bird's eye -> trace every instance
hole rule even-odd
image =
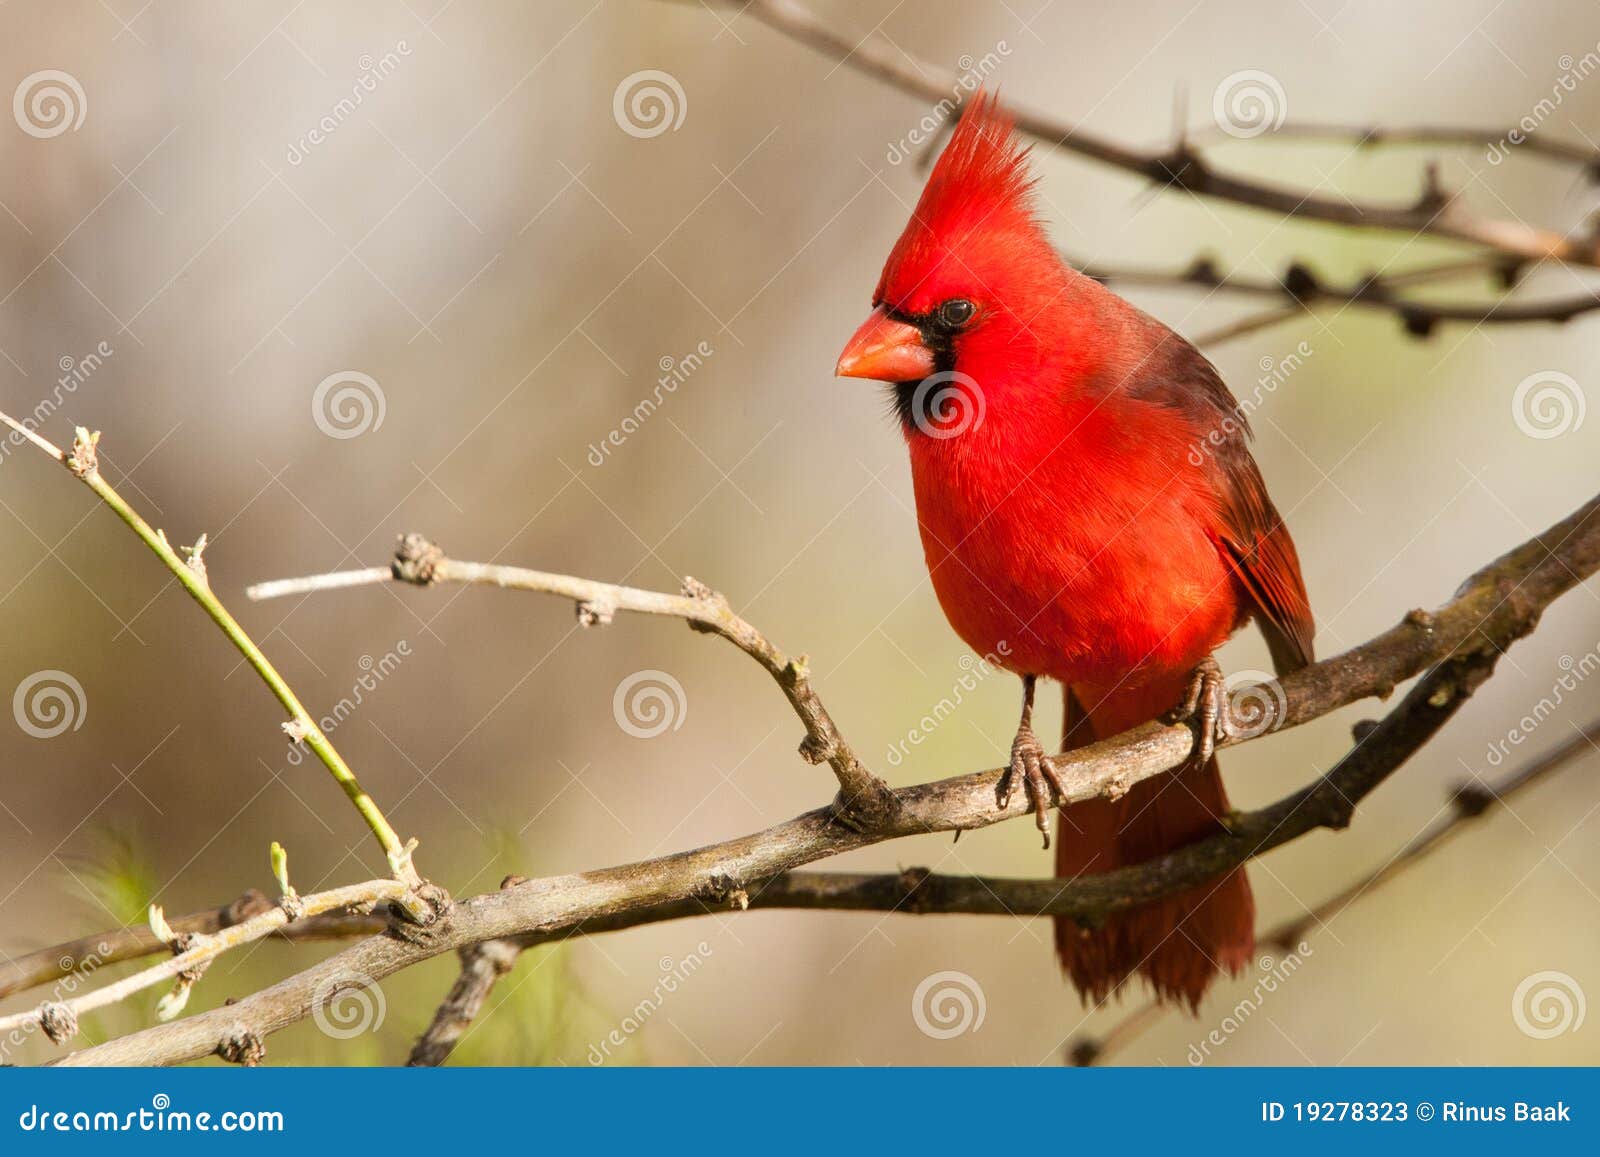
[[[945,301],[937,309],[937,319],[942,327],[953,330],[961,328],[971,320],[977,310],[974,303],[966,299],[956,298]]]

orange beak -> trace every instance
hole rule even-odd
[[[917,381],[935,373],[934,355],[924,343],[917,327],[890,318],[883,307],[877,307],[847,343],[837,362],[835,375],[891,382]]]

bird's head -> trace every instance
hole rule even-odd
[[[981,93],[967,105],[932,173],[908,224],[890,254],[873,297],[873,311],[849,341],[837,362],[836,375],[878,380],[894,385],[901,418],[927,431],[917,402],[918,394],[949,399],[955,389],[973,406],[986,406],[1040,378],[1043,365],[1058,355],[1061,306],[1076,295],[1071,275],[1054,250],[1035,214],[1027,149],[1019,141],[1012,122],[993,99]]]

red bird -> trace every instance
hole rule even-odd
[[[1021,720],[998,796],[1002,807],[1020,778],[1049,845],[1047,805],[1061,781],[1030,726],[1036,680],[1046,676],[1065,684],[1067,748],[1079,746],[1162,716],[1194,719],[1198,734],[1193,759],[1182,768],[1140,783],[1117,801],[1094,800],[1071,808],[1057,846],[1057,875],[1072,878],[1150,859],[1220,830],[1228,806],[1214,753],[1223,680],[1211,653],[1252,616],[1259,623],[1280,674],[1312,662],[1314,626],[1295,548],[1248,449],[1246,416],[1207,358],[1171,329],[1062,262],[1036,217],[1026,150],[998,104],[981,94],[964,112],[883,272],[868,317],[839,358],[837,374],[889,382],[909,449],[922,543],[935,593],[954,630],[977,652],[996,656],[1024,681]],[[1161,999],[1195,1008],[1218,972],[1238,973],[1254,952],[1254,905],[1245,872],[1241,870],[1089,928],[1057,917],[1056,941],[1061,963],[1082,996],[1098,1003],[1139,972]]]

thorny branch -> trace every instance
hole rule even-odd
[[[1020,130],[1050,146],[1167,187],[1292,218],[1329,222],[1348,227],[1436,236],[1481,245],[1509,257],[1535,261],[1554,260],[1574,265],[1600,267],[1600,234],[1566,235],[1518,221],[1477,215],[1440,185],[1435,172],[1426,173],[1416,200],[1409,204],[1370,203],[1267,182],[1219,171],[1185,138],[1164,149],[1143,149],[1127,145],[1068,121],[1014,105],[1007,105]],[[743,0],[736,6],[770,28],[860,72],[873,76],[911,95],[939,104],[958,101],[967,90],[958,75],[910,55],[876,31],[862,37],[838,32],[797,0]]]
[[[1227,831],[1151,861],[1074,881],[1015,881],[1005,904],[974,895],[967,910],[1062,915],[1091,922],[1209,879],[1317,828],[1344,828],[1358,803],[1432,737],[1491,673],[1502,650],[1533,629],[1546,605],[1600,569],[1600,501],[1598,496],[1552,527],[1473,574],[1450,601],[1434,612],[1413,611],[1396,627],[1359,647],[1294,673],[1282,681],[1279,727],[1295,726],[1427,672],[1408,694],[1320,780],[1267,807],[1232,817]],[[998,768],[897,790],[891,816],[871,832],[841,826],[831,808],[814,811],[755,834],[637,864],[530,881],[455,904],[429,929],[399,924],[238,1003],[68,1055],[66,1064],[171,1064],[208,1055],[259,1057],[266,1036],[306,1017],[354,974],[369,983],[442,953],[491,940],[515,938],[521,946],[694,914],[710,902],[745,908],[765,880],[810,862],[896,837],[982,827],[1027,813],[1026,800],[995,806]],[[1173,768],[1189,755],[1193,736],[1183,727],[1152,723],[1060,757],[1066,804],[1124,793],[1132,783]],[[497,582],[505,572],[479,569],[473,581]],[[619,608],[643,593],[615,587]],[[560,592],[581,599],[589,587],[565,587]],[[583,581],[544,575],[545,586]]]
[[[1200,258],[1181,271],[1112,268],[1072,262],[1084,274],[1112,284],[1208,288],[1230,293],[1280,299],[1308,310],[1320,304],[1350,305],[1394,313],[1411,336],[1428,337],[1439,323],[1516,324],[1544,321],[1559,324],[1600,309],[1600,293],[1589,291],[1538,302],[1513,302],[1503,298],[1486,303],[1434,303],[1400,295],[1401,286],[1441,278],[1441,269],[1459,273],[1484,271],[1482,262],[1467,262],[1412,271],[1410,276],[1370,274],[1351,284],[1336,284],[1323,279],[1301,261],[1290,264],[1280,280],[1223,273],[1209,258]],[[1509,285],[1518,276],[1519,265],[1501,263],[1501,280]]]

